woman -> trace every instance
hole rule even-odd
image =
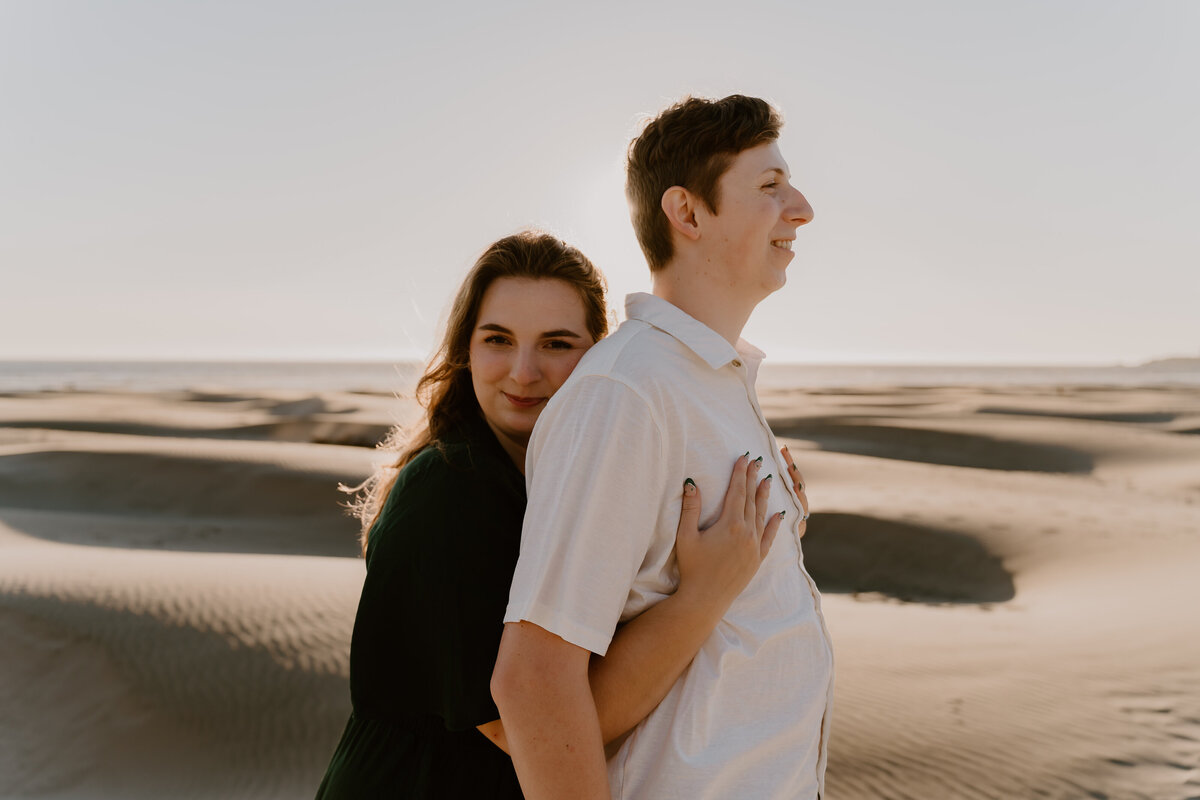
[[[443,343],[416,390],[427,411],[423,428],[405,440],[397,462],[368,480],[361,508],[367,569],[351,645],[352,714],[320,788],[317,798],[521,798],[521,794],[489,687],[519,543],[525,501],[523,471],[526,444],[543,405],[569,375],[586,350],[608,331],[602,276],[578,250],[547,234],[521,233],[496,241],[476,262],[454,300]],[[591,679],[605,740],[617,740],[653,709],[686,666],[734,598],[754,574],[778,527],[779,515],[764,519],[768,478],[757,481],[758,464],[744,455],[736,464],[721,519],[701,535],[698,531],[699,490],[688,481],[678,537],[679,590],[620,629],[605,658],[594,658]]]

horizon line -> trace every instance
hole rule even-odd
[[[764,366],[857,367],[949,367],[975,368],[984,367],[1009,368],[1138,368],[1161,362],[1179,360],[1200,362],[1200,355],[1168,355],[1145,358],[1133,363],[1118,360],[1034,361],[1011,359],[994,359],[975,361],[930,359],[917,357],[906,359],[871,358],[867,357],[842,360],[820,359],[778,358],[765,360]],[[178,364],[213,365],[217,364],[342,365],[424,365],[429,359],[413,356],[356,358],[352,357],[335,358],[314,356],[191,357],[133,356],[107,357],[94,356],[37,358],[0,356],[0,364]]]

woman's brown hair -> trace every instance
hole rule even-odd
[[[349,508],[360,519],[362,550],[365,556],[369,533],[403,467],[428,446],[438,446],[447,434],[481,415],[470,377],[469,352],[470,340],[485,293],[495,280],[506,277],[561,280],[576,288],[582,300],[588,332],[595,342],[609,331],[603,276],[582,252],[554,236],[540,231],[524,231],[502,238],[488,247],[471,268],[454,299],[441,343],[416,386],[415,396],[425,411],[422,420],[412,427],[394,426],[379,448],[398,453],[395,459],[379,469],[360,486],[343,489],[357,494]]]

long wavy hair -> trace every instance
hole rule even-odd
[[[370,532],[402,468],[420,452],[430,446],[439,447],[446,434],[481,414],[470,376],[469,345],[485,292],[495,280],[506,277],[561,280],[576,288],[583,303],[588,332],[596,342],[608,333],[608,317],[605,299],[606,286],[602,274],[581,251],[550,234],[538,231],[524,231],[502,238],[488,247],[471,268],[454,299],[442,341],[416,386],[415,397],[426,413],[414,426],[394,426],[379,447],[397,455],[359,486],[342,488],[354,495],[348,507],[361,523],[360,542],[365,556]]]

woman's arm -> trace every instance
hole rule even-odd
[[[719,520],[703,532],[698,529],[701,502],[699,489],[690,480],[686,482],[675,548],[681,580],[677,591],[619,628],[604,657],[593,656],[589,669],[589,680],[605,744],[622,737],[655,708],[689,664],[728,608],[752,578],[769,549],[783,516],[782,512],[766,519],[771,476],[757,482],[761,459],[754,461],[745,456],[736,461]],[[509,752],[500,719],[479,726],[479,730],[498,746]]]

